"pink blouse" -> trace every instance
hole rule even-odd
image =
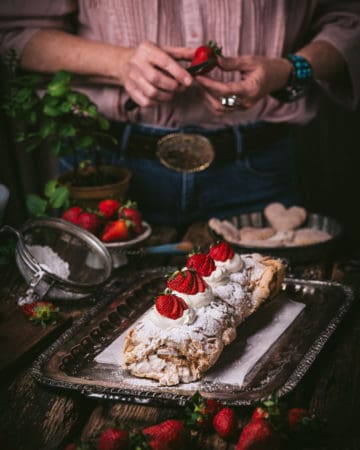
[[[247,123],[259,120],[274,122],[306,123],[316,114],[317,102],[320,89],[325,90],[333,99],[350,108],[355,108],[359,100],[360,84],[360,3],[343,0],[196,0],[61,0],[38,0],[31,2],[24,0],[0,0],[0,35],[2,52],[12,48],[20,55],[29,39],[41,28],[48,27],[71,30],[70,16],[77,13],[77,33],[88,39],[131,47],[136,46],[142,41],[147,40],[163,45],[196,47],[211,40],[222,46],[224,55],[258,54],[276,57],[297,50],[312,40],[325,40],[337,48],[347,63],[349,79],[338,84],[318,83],[320,88],[314,94],[293,103],[283,104],[268,96],[247,111],[237,111],[219,118],[212,115],[202,104],[198,96],[200,87],[195,84],[169,103],[150,108],[140,108],[128,113],[122,108],[128,96],[122,88],[108,87],[84,87],[83,89],[105,114],[110,118],[121,121],[127,120],[167,127],[194,125],[212,128]],[[228,73],[215,69],[210,75],[223,80],[236,80],[241,74],[233,72]]]

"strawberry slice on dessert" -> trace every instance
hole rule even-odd
[[[184,311],[188,309],[188,306],[184,300],[174,294],[164,294],[158,296],[155,303],[155,308],[159,314],[170,319],[176,320],[183,316]]]
[[[215,263],[213,259],[210,255],[203,253],[192,253],[188,258],[185,266],[194,270],[203,277],[207,277],[211,275],[211,273],[216,269]]]
[[[168,278],[167,283],[167,287],[178,292],[185,293],[191,295],[198,293],[198,283],[199,283],[197,279],[196,272],[185,269],[186,270],[176,271]]]
[[[235,252],[232,246],[228,242],[224,241],[220,241],[211,246],[209,250],[209,254],[213,259],[215,263],[216,267],[220,267],[227,271],[230,275],[230,273],[238,272],[242,270],[244,266],[244,262],[238,253]]]
[[[215,261],[225,261],[229,259],[232,259],[234,255],[234,251],[231,245],[225,241],[221,241],[210,247],[209,254]]]
[[[192,269],[186,268],[175,272],[167,279],[167,288],[183,299],[186,303],[194,308],[199,308],[208,305],[213,299],[213,293],[209,286],[199,273]]]

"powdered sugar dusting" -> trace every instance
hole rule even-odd
[[[48,246],[32,245],[27,247],[29,251],[36,260],[41,267],[48,272],[56,275],[61,278],[65,279],[69,279],[70,273],[69,264],[66,262],[55,252]]]

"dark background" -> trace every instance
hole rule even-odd
[[[356,111],[349,111],[345,110],[324,97],[321,102],[319,115],[311,124],[299,129],[296,133],[299,178],[305,207],[310,211],[325,214],[338,219],[344,226],[346,237],[346,241],[354,251],[360,250],[360,172],[360,108]],[[28,216],[25,204],[26,194],[30,192],[41,194],[43,189],[44,183],[54,175],[54,161],[49,161],[49,157],[45,149],[27,154],[21,146],[15,144],[14,134],[11,121],[2,115],[0,119],[0,150],[1,154],[0,171],[0,182],[8,186],[10,190],[10,198],[3,222],[18,228]]]

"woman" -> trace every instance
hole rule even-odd
[[[108,155],[109,161],[129,167],[134,174],[129,195],[138,202],[145,218],[152,222],[179,225],[214,216],[221,218],[239,213],[260,210],[270,201],[278,201],[288,205],[301,202],[296,185],[292,128],[309,122],[316,115],[318,96],[323,89],[335,100],[354,108],[359,100],[360,76],[360,7],[349,1],[290,0],[248,1],[220,0],[185,0],[174,2],[166,0],[72,1],[56,2],[41,0],[32,5],[25,1],[4,1],[0,5],[3,51],[13,48],[17,51],[23,68],[43,72],[53,72],[63,69],[79,74],[84,82],[82,89],[113,122],[114,132],[121,139],[118,151]],[[180,173],[164,167],[156,157],[156,145],[160,137],[175,132],[196,133],[207,137],[215,149],[215,160],[208,169],[197,173]],[[222,57],[217,57],[217,67],[206,75],[191,77],[185,69],[194,56],[196,48],[210,40],[222,47]],[[125,106],[129,98],[136,102],[137,108],[127,110]],[[63,161],[65,170],[70,161]]]

